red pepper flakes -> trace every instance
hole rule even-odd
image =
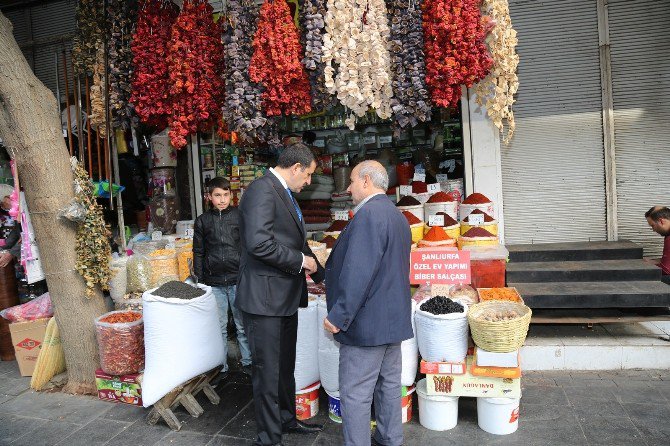
[[[473,193],[468,196],[463,202],[463,204],[472,204],[470,205],[478,204],[482,204],[491,203],[490,199],[484,195],[480,193]]]
[[[322,239],[321,242],[326,244],[327,249],[332,249],[334,246],[337,240],[337,239],[329,235]]]
[[[331,225],[326,231],[327,232],[339,232],[343,230],[347,225],[350,222],[346,220],[335,220]]]
[[[419,201],[415,198],[411,196],[405,196],[399,200],[396,205],[396,206],[400,207],[404,207],[421,205],[421,202]]]
[[[463,233],[462,237],[474,238],[481,237],[496,237],[488,231],[480,227],[473,227],[464,234]]]
[[[427,183],[419,181],[413,181],[412,184],[412,192],[417,194],[420,193],[426,193],[427,191]]]
[[[423,240],[428,241],[447,241],[452,239],[442,228],[438,226],[434,226],[424,235]]]
[[[140,313],[132,312],[126,312],[124,313],[113,313],[101,319],[100,322],[109,323],[111,324],[116,323],[127,323],[134,322],[142,318],[142,316]]]
[[[401,212],[405,217],[410,225],[418,224],[422,222],[420,219],[410,212],[406,211]]]
[[[144,367],[145,360],[144,341],[144,327],[141,313],[128,311],[126,312],[113,312],[99,319],[95,322],[101,367],[104,372],[111,375],[124,375],[140,372]]]
[[[456,201],[455,197],[454,196],[444,192],[441,191],[434,194],[428,199],[428,203],[442,203],[447,202]]]

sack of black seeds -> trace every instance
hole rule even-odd
[[[197,289],[181,282],[171,281],[157,288],[146,291],[142,297],[144,325],[145,355],[145,368],[142,386],[144,408],[152,405],[177,386],[200,374],[220,366],[224,363],[224,349],[216,301],[210,287],[200,284]]]
[[[420,302],[414,316],[419,353],[426,362],[459,362],[464,360],[467,352],[468,340],[468,327],[467,314],[468,308],[466,304],[454,302],[443,296],[437,296]]]

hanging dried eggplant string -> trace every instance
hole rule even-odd
[[[361,117],[372,107],[380,118],[387,119],[392,115],[390,101],[393,94],[391,80],[390,55],[388,49],[389,28],[386,5],[383,0],[359,0],[344,2],[340,0],[328,0],[328,7],[325,19],[326,32],[324,36],[323,55],[322,59],[326,65],[325,72],[325,84],[331,94],[336,94],[339,101],[352,112],[345,122],[350,129],[355,128],[356,117]]]
[[[326,65],[322,60],[323,50],[323,36],[325,33],[325,24],[324,17],[326,13],[326,0],[300,0],[300,5],[301,43],[304,49],[304,57],[302,62],[309,76],[312,99],[312,107],[313,111],[321,111],[326,110],[337,104],[336,97],[329,92],[325,86],[324,70]]]
[[[97,132],[100,137],[106,137],[106,121],[107,115],[105,105],[106,101],[105,94],[105,58],[104,45],[102,41],[97,41],[96,61],[93,68],[93,82],[90,88],[91,104],[91,111],[89,119],[92,128]]]
[[[170,113],[169,87],[169,76],[167,60],[167,54],[171,37],[172,26],[179,13],[179,8],[173,2],[164,0],[140,0],[137,25],[131,44],[133,56],[134,69],[132,79],[133,91],[130,99],[140,120],[147,125],[156,127],[159,131],[167,127],[168,117]]]
[[[137,126],[138,119],[130,102],[132,91],[131,81],[133,72],[132,59],[132,52],[130,46],[137,16],[137,0],[108,0],[108,18],[107,22],[108,30],[109,71],[110,99],[112,127],[126,129]]]
[[[88,76],[92,74],[96,59],[96,53],[97,51],[96,42],[102,39],[104,27],[104,9],[102,0],[78,0],[76,10],[76,30],[72,50],[72,63],[75,74]]]
[[[477,104],[485,105],[488,115],[501,133],[504,144],[509,144],[515,130],[515,122],[512,107],[515,101],[514,97],[520,85],[516,74],[519,58],[515,48],[518,43],[517,34],[512,25],[509,9],[508,0],[484,0],[482,6],[482,12],[490,17],[494,26],[487,40],[487,44],[493,59],[493,66],[487,77],[475,86]],[[505,123],[507,128],[507,132],[505,135]]]
[[[253,51],[253,37],[256,32],[256,25],[258,18],[259,8],[253,0],[229,0],[227,8],[227,19],[224,25],[225,59],[225,87],[226,95],[223,110],[223,116],[229,131],[237,132],[242,141],[250,143],[255,140],[275,146],[279,144],[277,117],[266,117],[262,112],[262,88],[256,83],[249,79],[249,66]]]
[[[422,25],[421,0],[390,0],[388,4],[389,20],[391,25],[390,38],[391,68],[393,75],[393,97],[391,101],[395,129],[415,127],[419,122],[429,121],[431,117],[431,109],[430,100],[425,82],[425,66],[423,49],[424,45]]]

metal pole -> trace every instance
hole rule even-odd
[[[121,243],[122,253],[125,253],[126,249],[125,231],[125,227],[122,202],[122,195],[120,191],[117,195],[117,214],[120,238],[121,238]],[[120,180],[118,156],[118,151],[116,141],[116,137],[112,144],[112,156],[114,175],[114,182],[120,186]],[[110,194],[113,195],[113,185],[110,183]]]
[[[75,84],[76,90],[75,94],[76,108],[77,133],[78,135],[78,158],[85,170],[84,142],[83,129],[82,111],[81,96],[81,82],[80,75],[77,75]]]
[[[59,60],[58,62],[59,56],[57,52],[55,54],[55,59],[56,81],[56,91],[57,107],[59,119],[61,119],[61,106],[60,87],[60,83],[59,76],[60,78],[59,67]]]
[[[105,124],[106,132],[105,147],[106,169],[106,178],[109,184],[110,192],[110,209],[114,211],[113,188],[110,172],[110,165],[109,156],[111,144],[111,137],[109,91],[109,49],[107,33],[106,31],[104,34],[104,64],[105,68],[104,72],[105,110]],[[108,22],[108,0],[103,1],[105,28]]]
[[[71,157],[73,154],[73,148],[71,128],[71,120],[69,94],[69,89],[68,74],[66,53],[63,48],[62,54],[64,74],[65,84],[66,104],[67,126],[67,132],[69,151]]]
[[[85,94],[86,102],[86,112],[87,120],[86,118],[87,134],[87,142],[88,164],[88,170],[89,176],[92,180],[92,172],[93,168],[92,163],[92,150],[90,116],[91,112],[89,79],[87,75],[85,79],[86,96]]]

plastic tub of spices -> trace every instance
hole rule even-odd
[[[462,249],[470,252],[471,266],[471,285],[475,288],[499,288],[505,286],[506,263],[509,253],[505,246],[499,244],[494,246],[464,246]]]

